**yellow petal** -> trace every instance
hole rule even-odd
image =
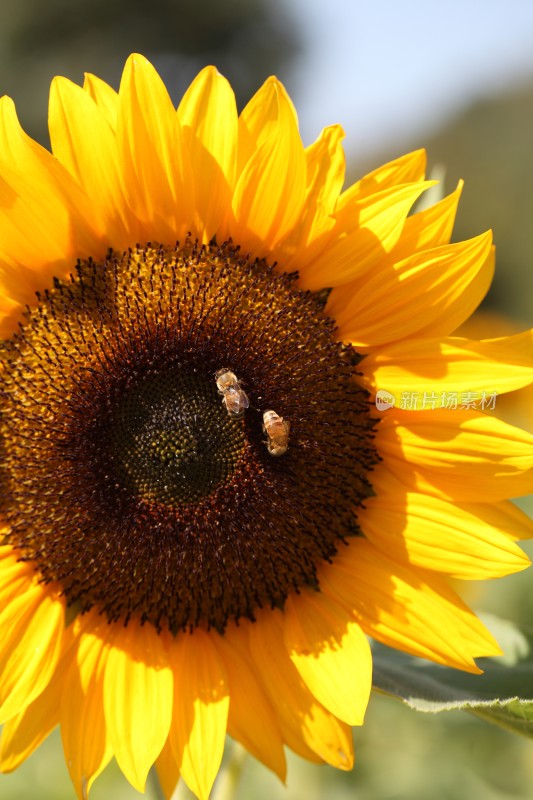
[[[15,297],[20,303],[26,295],[28,285],[33,278],[34,291],[45,281],[50,281],[53,273],[63,276],[78,251],[84,256],[88,249],[73,242],[70,210],[65,199],[44,169],[20,172],[14,170],[12,166],[1,164],[0,209],[0,229],[2,236],[0,247],[0,256],[7,265],[22,263],[31,271],[31,277],[23,287],[23,293],[16,283],[17,274],[12,268],[2,270],[2,292],[9,297]],[[0,100],[0,111],[7,105]],[[16,262],[10,257],[16,253]],[[27,235],[28,230],[32,231],[32,237]]]
[[[5,722],[2,729],[0,745],[0,772],[7,773],[16,769],[33,753],[48,736],[60,721],[60,691],[49,691],[52,681],[44,691],[28,707]]]
[[[485,579],[497,577],[524,569],[529,565],[529,559],[498,526],[494,524],[490,505],[485,509],[479,509],[477,514],[463,506],[423,494],[407,493],[403,495],[391,494],[368,499],[358,513],[358,521],[366,537],[383,552],[394,559],[447,574],[452,577],[463,579]]]
[[[347,189],[342,195],[339,201],[339,210],[351,203],[354,198],[360,199],[377,192],[403,184],[424,180],[426,165],[426,153],[423,148],[406,154],[379,167],[366,175]]]
[[[415,253],[448,244],[451,237],[459,200],[462,192],[463,181],[460,181],[456,190],[437,203],[419,212],[413,214],[407,218],[400,238],[396,246],[390,256],[397,262],[406,258]]]
[[[438,203],[422,211],[407,217],[400,237],[393,249],[379,265],[380,269],[392,269],[394,264],[422,251],[448,244],[451,236],[459,199],[463,185],[460,181],[457,190]],[[486,284],[494,270],[494,253],[492,250],[487,263],[471,281],[469,289],[469,298],[474,309],[488,289]],[[362,285],[361,279],[356,279],[331,292],[328,308],[333,316],[343,312],[348,298],[361,291]],[[456,312],[456,316],[461,316],[465,311],[464,302]],[[441,335],[446,335],[456,328],[454,324]],[[451,321],[452,312],[447,314]],[[433,338],[430,332],[427,337]]]
[[[491,232],[471,240],[440,247],[413,255],[401,262],[378,269],[364,280],[342,308],[336,308],[335,316],[341,338],[348,339],[356,346],[375,347],[412,336],[450,313],[456,314],[458,305],[467,307],[464,313],[468,316],[474,310],[468,294],[471,283],[488,262],[491,245]],[[479,303],[481,297],[476,296],[475,302]],[[491,275],[487,279],[487,289]]]
[[[26,562],[19,561],[20,553],[9,545],[0,546],[0,610],[5,609],[10,602],[18,598],[37,582],[37,576],[30,565]]]
[[[246,625],[249,640],[250,652],[258,676],[277,714],[284,738],[289,747],[308,760],[322,760],[340,769],[349,770],[353,765],[353,748],[350,728],[325,709],[312,695],[288,655],[283,638],[283,614],[276,610],[265,610],[257,614],[257,621]]]
[[[99,634],[85,633],[80,637],[76,656],[64,678],[65,685],[61,710],[61,732],[66,763],[79,800],[86,800],[94,781],[111,760],[113,753],[105,724],[103,690],[107,645]],[[108,626],[103,626],[104,632]]]
[[[138,240],[137,224],[126,205],[122,191],[117,161],[118,157],[115,136],[105,116],[87,92],[66,79],[58,77],[52,81],[50,96],[49,119],[50,135],[53,153],[85,190],[93,203],[94,213],[102,216],[110,246],[122,249]]]
[[[6,338],[10,337],[18,327],[18,323],[21,318],[22,312],[26,305],[26,298],[33,297],[28,305],[35,305],[36,299],[36,288],[41,286],[47,275],[52,279],[53,272],[57,268],[56,275],[63,275],[67,267],[67,262],[61,263],[60,259],[52,263],[36,268],[23,264],[12,258],[6,253],[1,253],[2,243],[0,241],[0,289],[5,314],[10,316],[11,320],[3,319],[2,325]],[[4,219],[4,230],[6,237],[9,236],[9,223]],[[6,238],[5,245],[10,248],[13,240],[13,236],[10,241]],[[20,184],[20,176],[13,176],[13,180]],[[2,213],[0,209],[0,228],[2,225]],[[4,177],[9,174],[9,170],[4,170]],[[11,322],[11,328],[6,327],[8,322]],[[19,235],[16,231],[15,237]]]
[[[506,500],[495,503],[490,502],[478,503],[457,504],[459,508],[463,508],[467,512],[479,516],[511,538],[512,541],[533,538],[533,520],[528,516],[511,501]]]
[[[319,763],[323,760],[315,751],[312,745],[314,741],[313,732],[308,730],[306,724],[311,716],[311,706],[315,703],[319,706],[310,693],[289,658],[283,643],[283,630],[280,612],[274,611],[272,619],[267,616],[267,612],[261,612],[258,619],[254,624],[261,627],[254,633],[249,624],[240,625],[238,630],[239,638],[232,637],[232,646],[241,648],[242,655],[252,660],[254,671],[265,693],[275,712],[284,741],[294,752],[307,760]],[[246,637],[246,643],[243,642],[243,633]]]
[[[440,303],[433,319],[423,328],[416,332],[415,336],[425,336],[429,338],[448,336],[456,331],[476,310],[488,292],[494,276],[495,268],[495,247],[492,246],[484,262],[476,273],[470,276],[470,281],[465,291],[458,296],[454,302]]]
[[[166,660],[166,653],[159,635],[149,624],[141,625],[131,622],[126,627],[112,626],[113,640],[106,660],[104,680],[104,701],[105,719],[111,745],[117,762],[131,784],[139,791],[144,791],[147,774],[161,751],[169,731],[172,711],[173,683],[171,671]]]
[[[141,223],[140,234],[144,239],[166,243],[172,243],[184,237],[190,228],[194,204],[190,166],[186,163],[181,142],[179,122],[166,88],[152,65],[141,55],[132,55],[127,61],[120,84],[117,126],[117,141],[125,194],[129,204]]]
[[[274,254],[287,271],[298,270],[305,266],[309,256],[309,245],[321,241],[325,244],[325,239],[335,226],[333,214],[344,179],[345,167],[345,159],[342,143],[345,133],[339,124],[325,128],[317,140],[305,150],[307,173],[307,186],[302,219],[289,235],[275,249]]]
[[[402,398],[415,392],[417,396],[413,409],[454,408],[473,402],[480,411],[497,402],[493,396],[525,387],[533,381],[533,331],[526,331],[515,336],[477,342],[459,338],[440,340],[415,339],[393,344],[368,354],[361,363],[361,370],[366,377],[365,386],[374,394],[376,389],[384,389],[395,396],[397,407],[402,407]]]
[[[27,707],[45,688],[52,678],[60,654],[64,623],[64,599],[56,598],[49,589],[39,585],[33,585],[23,594],[10,602],[0,615],[0,722],[4,722]]]
[[[327,287],[340,287],[376,267],[396,244],[401,234],[409,209],[422,192],[436,182],[429,181],[402,185],[388,188],[360,199],[356,198],[339,211],[335,212],[336,225],[333,231],[336,235],[328,241],[328,246],[316,255],[310,253],[307,265],[302,267],[300,281],[302,287],[313,291]],[[340,308],[346,303],[346,292],[338,289],[341,299]]]
[[[475,616],[442,580],[424,571],[406,567],[383,554],[370,543],[360,537],[350,541],[348,548],[343,548],[332,564],[325,567],[320,573],[320,584],[324,592],[341,602],[354,614],[367,634],[388,645],[438,663],[475,673],[480,672],[472,657],[476,656],[501,654],[497,644]]]
[[[69,626],[64,633],[61,653],[55,670],[48,684],[41,694],[21,712],[8,720],[3,726],[0,750],[0,772],[9,772],[17,768],[42,742],[47,737],[60,721],[60,713],[61,701],[65,680],[65,674],[71,663],[75,641],[72,631],[73,626]]]
[[[0,295],[0,339],[8,339],[16,329],[18,322],[21,318],[21,305],[13,298]],[[2,273],[3,273],[2,266],[0,266],[0,294],[5,283]]]
[[[0,99],[0,162],[2,166],[2,177],[9,188],[18,195],[16,205],[7,188],[3,190],[0,204],[3,213],[7,212],[14,228],[20,219],[17,214],[18,204],[32,209],[35,217],[44,218],[58,239],[61,233],[61,246],[58,255],[64,257],[84,255],[100,245],[101,227],[94,227],[94,215],[88,219],[83,216],[91,211],[91,202],[66,170],[49,152],[27,136],[20,126],[13,101],[6,95]],[[27,235],[29,229],[32,233],[23,256],[15,249],[16,256],[35,268],[40,267],[44,256],[38,252],[44,249],[42,241],[31,224],[31,219],[26,219],[24,224],[21,216],[21,230]],[[42,204],[46,198],[46,204],[38,216],[38,201]],[[56,256],[56,247],[51,254],[45,253],[48,261]],[[42,222],[47,240],[53,232],[46,232],[46,225]],[[30,259],[26,256],[31,251],[36,258]],[[10,243],[3,242],[3,249]]]
[[[116,127],[119,100],[117,92],[105,82],[96,76],[90,73],[85,73],[83,88],[95,102],[114,132]]]
[[[273,80],[267,84],[272,97],[270,105],[277,104],[277,121],[269,126],[272,131],[252,154],[239,176],[234,193],[232,206],[235,219],[232,231],[233,239],[257,255],[264,255],[291,230],[300,217],[306,190],[306,167],[304,151],[291,105],[283,88],[277,81]]]
[[[172,642],[169,651],[175,679],[175,700],[170,739],[183,780],[199,800],[207,800],[221,763],[224,747],[229,705],[229,696],[226,672],[210,635],[197,628],[192,635],[180,633]]]
[[[229,210],[235,179],[238,117],[234,93],[228,81],[213,67],[205,67],[188,88],[178,108],[178,117],[189,156],[195,185],[196,211],[199,217],[200,235],[206,243],[216,234],[220,242],[228,237],[226,218]]]
[[[472,657],[490,657],[502,655],[502,651],[497,641],[472,610],[465,604],[457,593],[451,587],[447,581],[425,570],[417,569],[417,573],[431,588],[433,595],[433,599],[446,608],[449,615],[453,618],[453,622],[456,633],[461,637]]]
[[[238,130],[237,177],[241,174],[248,162],[265,141],[277,133],[279,125],[280,109],[279,95],[282,94],[288,111],[292,117],[293,123],[297,128],[298,124],[296,112],[291,100],[284,87],[275,77],[271,76],[263,84],[245,106],[239,117]]]
[[[372,683],[372,660],[368,642],[360,627],[344,609],[322,594],[307,590],[287,600],[284,617],[284,639],[290,657],[310,691],[322,704],[338,718],[351,725],[362,725],[367,707]]]
[[[252,670],[250,663],[232,643],[231,633],[226,631],[223,637],[215,637],[215,644],[221,655],[228,678],[230,699],[228,722],[228,733],[235,739],[242,743],[249,752],[279,776],[283,782],[286,775],[286,764],[281,733],[272,708],[265,695]]]
[[[376,444],[384,460],[372,472],[372,482],[377,491],[397,491],[396,483],[411,491],[422,491],[459,502],[483,502],[488,497],[496,501],[527,494],[533,490],[533,435],[493,417],[473,411],[446,410],[442,409],[422,411],[402,411],[391,409],[383,414],[377,430]]]
[[[324,260],[328,258],[326,248],[334,242],[335,215],[348,204],[362,199],[387,188],[393,189],[399,184],[423,179],[425,164],[425,152],[420,150],[389,163],[366,176],[340,196],[345,170],[345,160],[342,142],[345,133],[339,124],[324,129],[316,142],[306,149],[307,175],[307,192],[304,206],[305,216],[286,239],[273,249],[273,255],[288,271],[297,270],[304,274],[308,265],[323,256]],[[352,254],[350,247],[344,244],[339,253],[349,259]],[[343,304],[350,293],[344,292],[347,285],[343,283]],[[338,223],[336,235],[343,237],[342,227]],[[409,217],[405,222],[404,232],[409,222]]]
[[[319,227],[324,224],[323,219],[334,212],[344,180],[345,172],[345,157],[342,142],[345,137],[344,131],[340,125],[334,125],[324,128],[316,141],[305,150],[307,170],[307,185],[306,210],[310,207],[315,214],[309,216],[313,223],[309,230],[316,229],[318,221]],[[309,218],[305,222],[309,226]]]
[[[76,258],[91,255],[96,258],[105,254],[103,232],[93,212],[91,203],[80,186],[56,159],[27,136],[20,127],[12,100],[4,96],[0,101],[0,258],[4,262],[0,271],[0,295],[15,299],[23,305],[35,306],[36,301],[35,292],[48,286],[53,276],[62,277],[70,271]]]

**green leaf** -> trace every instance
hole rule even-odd
[[[504,653],[502,657],[477,659],[478,666],[485,671],[483,675],[474,675],[445,667],[411,656],[378,643],[372,642],[374,667],[373,688],[399,699],[415,710],[434,713],[446,710],[461,709],[467,710],[488,721],[510,730],[533,738],[533,629],[519,628],[515,624],[490,615],[483,615],[483,621],[498,641]]]

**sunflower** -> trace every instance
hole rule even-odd
[[[343,131],[332,125],[304,149],[293,105],[280,82],[270,77],[238,116],[230,84],[210,66],[198,74],[176,110],[152,65],[136,54],[127,61],[118,93],[91,74],[81,88],[60,77],[52,83],[49,118],[53,156],[23,134],[10,98],[0,100],[0,211],[1,419],[0,673],[1,769],[14,770],[59,723],[71,779],[81,799],[113,756],[132,785],[141,791],[154,763],[167,797],[181,776],[198,798],[207,798],[222,760],[226,731],[283,779],[285,774],[284,744],[308,760],[349,770],[354,762],[350,726],[362,724],[371,688],[372,658],[367,636],[440,664],[479,673],[474,657],[499,654],[497,643],[451,587],[448,579],[483,579],[521,570],[529,562],[515,543],[533,528],[509,500],[533,487],[532,437],[469,404],[450,405],[450,395],[511,391],[532,382],[531,333],[478,342],[449,336],[476,308],[489,286],[494,263],[490,232],[453,245],[449,241],[461,187],[429,209],[410,214],[413,204],[433,182],[424,180],[425,155],[421,150],[384,165],[344,191]],[[379,411],[380,390],[390,400]]]

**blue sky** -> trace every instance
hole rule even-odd
[[[428,134],[446,118],[477,98],[488,96],[533,76],[533,2],[528,0],[358,0],[285,0],[301,31],[306,48],[287,85],[298,107],[303,139],[308,144],[325,125],[340,121],[347,133],[346,152],[366,156],[398,141],[398,154],[404,141]]]

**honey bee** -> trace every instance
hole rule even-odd
[[[230,417],[235,418],[239,418],[243,416],[245,409],[249,407],[249,401],[247,395],[242,389],[236,376],[232,371],[226,368],[222,368],[215,373],[216,384],[219,392],[222,396],[222,402],[225,406]]]
[[[282,418],[274,410],[266,410],[263,414],[263,430],[267,437],[266,443],[269,454],[277,457],[285,454],[288,448],[288,443],[290,427],[290,423]]]

